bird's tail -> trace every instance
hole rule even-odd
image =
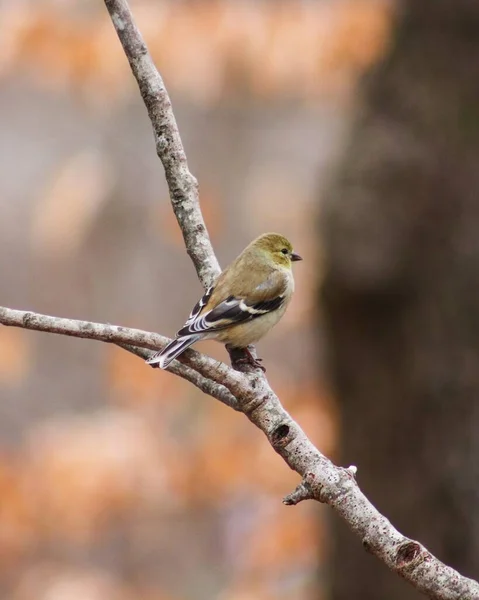
[[[146,363],[150,365],[154,365],[159,364],[160,368],[164,369],[167,368],[170,363],[190,346],[201,338],[202,334],[194,334],[196,335],[181,336],[173,340],[160,351],[147,360]]]

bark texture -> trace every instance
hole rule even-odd
[[[327,267],[322,296],[328,333],[331,376],[340,402],[343,421],[343,444],[340,463],[358,465],[358,482],[371,501],[407,535],[416,538],[443,561],[470,577],[479,577],[479,103],[479,3],[467,0],[408,0],[402,3],[392,46],[384,60],[363,82],[361,103],[346,154],[325,203],[322,222]],[[365,553],[342,524],[335,519],[332,587],[334,600],[357,598],[404,600],[422,597]]]

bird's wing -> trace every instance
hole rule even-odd
[[[213,304],[209,299],[214,300],[214,288],[210,288],[195,307],[185,325],[178,331],[177,336],[187,336],[200,333],[213,333],[234,325],[249,321],[276,310],[286,301],[286,285],[283,278],[274,273],[269,276],[266,280],[257,285],[252,294],[246,298],[241,295],[231,295],[209,310],[208,304]]]
[[[199,301],[196,303],[183,327],[180,331],[186,328],[192,323],[193,323],[198,316],[202,311],[209,301],[216,286],[210,286],[206,291]],[[177,335],[179,335],[179,331]]]

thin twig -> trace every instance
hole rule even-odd
[[[167,370],[171,373],[180,376],[194,385],[206,394],[211,396],[237,411],[240,411],[237,399],[222,385],[213,381],[206,377],[204,377],[194,369],[177,361],[173,361],[169,366]],[[116,345],[137,356],[146,361],[154,353],[150,350],[129,344],[120,343],[116,343]]]
[[[132,353],[145,359],[151,356],[149,350],[158,350],[165,346],[170,340],[162,335],[141,330],[112,325],[55,317],[27,311],[16,310],[0,307],[0,324],[7,326],[13,326],[33,330],[101,341],[118,345]],[[174,361],[170,366],[169,371],[187,380],[205,393],[238,410],[238,402],[231,392],[226,388],[221,381],[216,381],[217,373],[229,368],[225,365],[218,369],[219,362],[193,351],[182,354],[181,361]]]
[[[155,138],[157,153],[164,167],[173,209],[183,235],[186,249],[193,262],[201,282],[205,288],[210,287],[221,271],[212,247],[199,204],[197,179],[189,171],[187,160],[169,96],[163,81],[151,58],[141,34],[134,21],[126,0],[105,0],[105,4],[130,65],[133,74],[138,84],[141,95],[151,121]]]

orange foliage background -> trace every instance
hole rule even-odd
[[[312,503],[286,509],[280,499],[299,482],[249,422],[171,375],[146,368],[140,360],[115,347],[4,328],[0,330],[0,589],[7,600],[163,600],[204,599],[234,600],[325,597],[324,568],[328,545],[322,509]],[[101,0],[27,1],[5,0],[0,8],[0,235],[1,303],[5,305],[174,333],[201,292],[171,211],[161,169],[154,152],[151,131],[124,56]],[[222,264],[231,260],[252,237],[265,230],[282,230],[306,260],[297,267],[297,295],[283,322],[259,348],[274,387],[288,409],[324,453],[332,456],[338,436],[334,408],[321,375],[321,336],[315,296],[321,277],[321,250],[315,226],[323,184],[341,147],[344,127],[362,71],[380,57],[389,39],[391,4],[377,0],[249,2],[160,2],[144,0],[131,3],[134,14],[170,91],[192,169],[199,178],[203,210]],[[221,347],[206,343],[203,349],[224,360]]]

